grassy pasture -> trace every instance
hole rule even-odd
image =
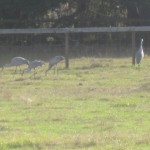
[[[21,77],[20,74],[12,74],[14,68],[5,69],[0,75],[0,149],[23,149],[54,149],[59,150],[63,149],[94,150],[149,150],[150,148],[150,62],[150,57],[145,57],[140,70],[131,66],[131,58],[122,58],[118,59],[112,58],[105,58],[101,59],[95,58],[90,58],[70,59],[70,69],[68,70],[63,69],[64,65],[62,62],[59,66],[60,70],[58,75],[54,74],[52,69],[47,76],[44,75],[47,65],[39,69],[35,79],[33,79],[32,73],[28,73]]]

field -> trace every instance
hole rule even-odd
[[[150,59],[147,55],[143,61],[140,69],[131,65],[131,58],[90,58],[70,59],[70,69],[66,70],[63,62],[57,66],[60,68],[58,74],[54,74],[52,69],[47,76],[44,75],[47,65],[39,69],[35,79],[33,77],[33,72],[27,73],[23,77],[19,74],[12,74],[14,68],[8,68],[0,73],[0,145],[0,149],[14,149],[23,150],[27,149],[31,150],[35,149],[66,150],[64,149],[74,150],[72,149],[81,150],[150,150],[150,63]]]

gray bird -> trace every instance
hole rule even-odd
[[[34,70],[34,77],[35,79],[36,69],[36,68],[42,66],[44,63],[45,65],[45,62],[41,60],[36,60],[29,62],[28,68],[24,69],[22,73],[22,75],[26,72],[28,72],[32,70],[33,68]]]
[[[26,59],[22,57],[15,57],[13,58],[12,58],[10,63],[9,64],[5,64],[3,67],[3,69],[6,67],[11,67],[15,66],[16,68],[14,72],[15,74],[17,70],[18,65],[20,69],[21,64],[22,65],[26,65],[24,64],[29,65],[29,60]],[[21,73],[21,68],[20,71]]]
[[[140,66],[141,63],[144,56],[143,47],[143,39],[141,39],[140,47],[135,56],[135,62]]]
[[[48,68],[45,72],[45,74],[46,76],[48,72],[53,66],[56,67],[57,67],[57,64],[61,61],[65,59],[63,56],[57,56],[53,57],[52,59],[50,59],[49,63],[49,67]],[[54,70],[55,72],[55,67]]]

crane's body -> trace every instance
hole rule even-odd
[[[43,65],[45,62],[40,60],[36,60],[29,62],[29,64],[27,70],[30,71],[31,71],[31,70]]]
[[[63,56],[56,56],[52,58],[52,60],[51,58],[49,62],[49,66],[45,73],[45,76],[48,72],[53,66],[57,66],[57,64],[61,61],[65,59]]]
[[[41,60],[36,60],[29,62],[28,68],[24,69],[23,73],[22,74],[23,76],[24,72],[28,72],[32,70],[33,68],[34,70],[34,79],[35,77],[35,72],[36,74],[35,70],[36,68],[42,66],[45,62]]]
[[[141,39],[141,42],[140,47],[135,56],[136,63],[139,65],[141,64],[143,58],[144,58],[143,45],[143,39]]]
[[[29,65],[29,60],[26,59],[22,57],[15,57],[13,58],[12,58],[10,63],[8,64],[6,64],[2,67],[11,67],[16,66],[16,68],[15,73],[17,70],[18,65],[20,67],[22,65],[26,65],[24,64]]]

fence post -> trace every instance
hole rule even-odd
[[[65,68],[68,69],[69,67],[69,33],[65,33]]]
[[[132,34],[132,65],[135,65],[135,52],[136,54],[135,47],[135,31],[133,31]]]

